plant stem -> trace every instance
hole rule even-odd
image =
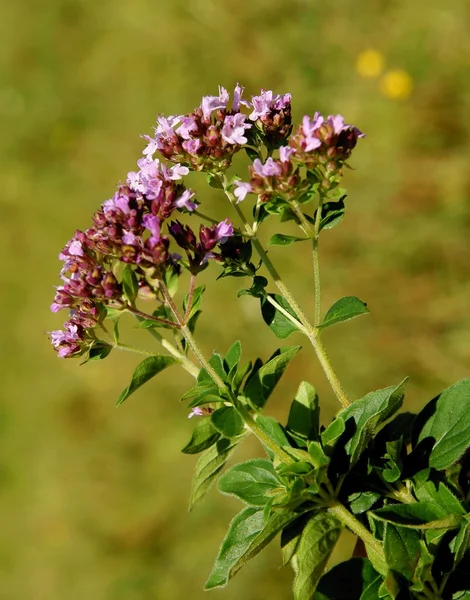
[[[184,323],[187,324],[190,312],[191,312],[193,297],[195,286],[196,280],[195,275],[191,274],[189,287],[187,304],[184,317]]]
[[[375,538],[369,530],[346,509],[342,504],[335,500],[331,504],[328,508],[328,512],[336,517],[365,543],[377,556],[381,561],[385,562],[385,554],[381,542]]]
[[[149,320],[176,328],[180,328],[179,324],[172,321],[154,316],[143,312],[130,305],[126,305],[124,309],[135,315],[142,317],[143,320]]]
[[[121,343],[114,343],[113,348],[121,350],[123,350],[140,354],[147,356],[157,356],[159,355],[154,352],[148,351],[148,350]]]
[[[320,338],[320,330],[310,323],[308,319],[281,278],[274,265],[271,261],[244,214],[237,202],[228,188],[228,182],[223,178],[224,190],[232,205],[239,216],[257,252],[282,295],[295,313],[305,329],[305,333],[310,341],[314,349],[318,359],[333,390],[344,408],[350,405],[350,401],[339,380],[334,370],[325,348]]]
[[[197,379],[200,370],[198,368],[194,363],[190,361],[186,355],[182,353],[176,348],[158,332],[155,329],[151,328],[147,329],[148,333],[153,337],[173,356],[178,359],[182,367],[192,376]],[[145,319],[147,317],[140,317],[139,315],[135,315],[135,316],[139,322]]]
[[[163,282],[161,282],[161,289],[176,319],[181,326],[181,331],[193,353],[202,367],[204,368],[219,389],[223,390],[230,396],[233,406],[241,416],[247,426],[258,439],[276,455],[281,462],[288,463],[293,462],[292,458],[270,438],[264,432],[249,413],[237,400],[232,392],[206,359],[196,342],[188,326],[183,323],[183,319],[180,313]]]
[[[209,363],[199,348],[192,335],[188,327],[184,322],[184,318],[180,313],[163,281],[160,281],[160,288],[172,312],[180,326],[183,335],[196,358],[200,364],[207,372],[219,388],[226,389],[226,385]]]
[[[276,457],[284,464],[290,464],[294,462],[293,458],[275,443],[259,426],[249,412],[236,401],[235,400],[234,406],[244,421],[247,426],[252,432],[267,448],[271,450]]]
[[[320,277],[319,254],[319,241],[321,218],[323,198],[320,193],[318,206],[316,214],[312,247],[314,278],[315,300],[315,318],[314,323],[317,328],[321,322],[321,290]]]
[[[308,334],[304,326],[292,315],[285,309],[273,298],[268,294],[265,299],[273,306],[297,327],[300,331],[306,335]]]

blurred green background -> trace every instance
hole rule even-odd
[[[317,110],[341,114],[368,134],[355,151],[345,181],[349,194],[347,217],[340,228],[324,233],[321,251],[325,308],[342,295],[356,295],[368,302],[372,315],[326,332],[325,342],[346,388],[354,398],[410,376],[406,407],[413,409],[470,371],[469,317],[470,147],[470,5],[464,0],[446,4],[438,0],[377,0],[322,2],[310,0],[159,0],[6,2],[0,10],[0,167],[2,174],[0,231],[2,297],[2,379],[0,413],[0,600],[145,600],[210,597],[201,590],[227,524],[239,505],[213,491],[207,501],[191,514],[186,511],[194,458],[180,454],[193,425],[178,399],[192,381],[174,367],[115,410],[115,400],[139,359],[114,352],[105,362],[78,367],[78,361],[56,359],[44,332],[61,327],[65,315],[48,313],[60,266],[56,255],[77,228],[86,228],[95,209],[113,193],[115,183],[133,169],[143,147],[140,133],[150,133],[157,113],[173,114],[192,110],[204,94],[215,94],[219,83],[230,89],[240,80],[251,95],[263,88],[292,93],[296,120]],[[259,323],[257,302],[250,298],[234,299],[242,280],[222,281],[209,288],[198,336],[206,352],[225,350],[236,337],[245,343],[245,358],[270,355],[279,341]],[[242,571],[226,590],[210,592],[214,599],[289,599],[291,575],[273,546]],[[304,377],[316,385],[325,404],[322,418],[329,419],[339,409],[308,346],[294,335],[289,341],[306,346],[289,370],[268,410],[282,420],[297,383]],[[311,265],[306,248],[297,246],[271,253],[304,306],[312,308]],[[195,181],[207,211],[224,218],[227,207],[215,191],[206,192],[202,179]],[[238,452],[238,459],[261,450],[252,439]],[[351,539],[346,535],[335,559],[350,551]],[[210,282],[216,268],[203,275]]]

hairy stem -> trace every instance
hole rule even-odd
[[[170,295],[165,285],[161,282],[161,289],[176,319],[181,326],[181,331],[193,353],[200,364],[206,371],[218,388],[223,390],[230,396],[233,405],[244,421],[246,425],[256,437],[278,457],[281,462],[287,463],[292,462],[292,458],[285,452],[272,440],[264,432],[245,408],[241,405],[232,392],[206,359],[196,342],[188,326],[184,324],[183,318]]]
[[[189,287],[187,304],[184,317],[184,323],[187,324],[191,310],[196,280],[195,275],[191,274]]]
[[[305,329],[305,333],[310,341],[321,365],[334,392],[344,408],[350,405],[350,401],[339,380],[334,370],[325,348],[320,339],[320,330],[311,323],[305,315],[279,274],[263,247],[230,190],[226,178],[221,180],[224,186],[224,191],[240,218],[257,252],[272,278],[277,287],[286,301],[295,313]]]
[[[300,331],[306,335],[308,334],[304,326],[293,316],[276,301],[270,294],[266,295],[266,300],[296,326]]]
[[[185,354],[181,352],[176,348],[157,331],[152,328],[147,329],[148,333],[162,345],[162,347],[178,360],[182,367],[192,376],[197,379],[200,369],[192,362],[188,358]],[[146,316],[142,317],[138,315],[134,315],[140,323],[143,320],[145,320]]]
[[[381,561],[385,562],[385,554],[381,542],[375,538],[369,530],[351,513],[343,505],[334,499],[328,508],[328,512],[332,514],[363,541],[374,553]]]
[[[172,321],[154,316],[141,311],[130,305],[126,305],[124,309],[137,316],[142,317],[143,320],[149,320],[176,328],[180,328],[179,324]]]
[[[154,352],[149,351],[145,349],[139,348],[131,345],[119,343],[114,343],[113,348],[117,349],[131,352],[136,353],[147,356],[158,356],[158,354]]]
[[[314,234],[312,246],[314,278],[315,300],[315,316],[314,323],[317,328],[321,322],[321,290],[320,277],[319,254],[319,240],[321,219],[323,199],[321,193],[319,196],[319,201],[315,219]]]

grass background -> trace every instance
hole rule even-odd
[[[62,317],[47,312],[59,274],[58,252],[77,228],[87,228],[92,213],[134,166],[144,145],[138,134],[150,131],[157,113],[174,114],[191,110],[204,94],[215,94],[219,82],[230,89],[239,80],[251,95],[262,87],[293,94],[295,119],[318,110],[341,114],[368,134],[355,151],[345,184],[349,191],[348,214],[340,228],[324,233],[322,245],[324,308],[343,295],[356,295],[368,302],[372,315],[326,332],[325,341],[346,389],[355,398],[410,376],[406,407],[415,409],[446,386],[469,374],[469,331],[470,129],[469,26],[470,6],[463,0],[445,6],[439,0],[378,0],[322,2],[311,0],[157,0],[20,2],[0,7],[0,165],[2,186],[0,227],[2,324],[0,414],[0,600],[159,600],[163,598],[205,598],[202,587],[226,527],[239,504],[214,492],[196,512],[186,511],[194,459],[179,453],[193,426],[178,398],[191,381],[175,369],[155,380],[116,411],[113,404],[137,363],[134,357],[115,353],[103,363],[79,367],[77,361],[58,361],[43,332],[61,327]],[[245,357],[268,356],[279,342],[259,324],[257,303],[250,298],[234,299],[241,281],[223,281],[209,288],[198,334],[205,351],[225,350],[236,336],[245,343]],[[215,599],[290,599],[290,574],[273,545],[240,573],[226,590],[210,592]],[[339,408],[307,346],[286,375],[269,411],[282,419],[300,378],[308,378],[321,393],[325,421]],[[312,308],[310,257],[300,245],[287,250],[271,250],[303,306]],[[368,48],[378,52],[385,62],[383,73],[366,79],[356,61]],[[200,187],[206,211],[224,217],[227,208],[221,197]],[[238,453],[238,459],[260,450],[252,440]],[[352,541],[346,535],[335,558],[346,556]]]

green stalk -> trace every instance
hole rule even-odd
[[[160,287],[170,308],[181,327],[181,331],[193,353],[200,364],[206,371],[219,389],[223,390],[230,396],[233,406],[241,416],[245,424],[258,439],[276,455],[281,462],[288,463],[292,462],[292,458],[285,452],[270,438],[264,432],[249,413],[237,400],[232,392],[206,359],[196,342],[188,326],[184,324],[183,318],[163,282],[160,282]]]
[[[136,353],[150,357],[151,356],[157,356],[159,355],[154,352],[152,352],[145,349],[140,348],[126,344],[118,343],[114,343],[113,348],[120,350]]]
[[[224,191],[241,220],[257,252],[279,290],[281,294],[297,316],[305,329],[305,333],[312,345],[319,361],[332,388],[344,409],[351,404],[351,403],[339,380],[334,370],[328,355],[324,346],[320,339],[320,330],[310,322],[303,312],[290,291],[280,276],[256,235],[237,202],[228,188],[228,183],[224,177],[221,181],[224,187]]]
[[[340,503],[338,501],[334,500],[327,510],[331,514],[332,514],[363,541],[376,555],[381,561],[386,562],[384,551],[381,542],[375,538],[369,530]]]
[[[147,329],[148,333],[158,341],[162,346],[166,350],[173,356],[177,359],[183,368],[192,376],[193,376],[196,380],[199,374],[199,369],[194,363],[190,361],[186,355],[182,353],[176,348],[158,332],[152,328]],[[147,315],[144,313],[140,313],[145,316],[134,315],[139,322],[146,319]]]

